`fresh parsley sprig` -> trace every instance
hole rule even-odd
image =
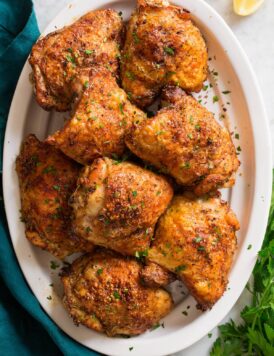
[[[262,249],[259,253],[257,262],[253,271],[253,276],[254,282],[252,288],[248,285],[248,289],[252,294],[252,303],[244,308],[241,313],[241,317],[243,321],[240,325],[236,325],[233,320],[219,327],[220,336],[214,343],[210,355],[213,356],[243,356],[245,355],[274,356],[274,183],[272,189],[272,196],[268,224]]]

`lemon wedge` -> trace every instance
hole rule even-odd
[[[246,16],[252,14],[256,11],[257,11],[259,7],[263,4],[264,0],[233,0],[233,4],[234,12],[239,15],[242,16]]]

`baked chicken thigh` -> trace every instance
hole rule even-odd
[[[83,324],[89,328],[105,333],[110,336],[121,335],[137,335],[144,332],[155,324],[170,311],[173,303],[172,299],[169,293],[163,289],[146,287],[141,282],[140,273],[143,266],[132,258],[124,257],[112,251],[103,249],[98,249],[93,253],[85,255],[77,259],[63,274],[62,280],[64,287],[64,304],[76,324]]]
[[[141,257],[147,253],[147,249],[150,244],[150,240],[153,235],[155,225],[158,219],[168,206],[173,194],[172,188],[164,177],[157,175],[134,164],[126,162],[120,163],[107,158],[101,158],[94,161],[91,166],[86,166],[80,175],[77,189],[71,199],[74,215],[74,224],[75,232],[85,239],[94,243],[117,251],[123,254],[135,255],[137,257]]]
[[[209,111],[196,101],[193,97],[186,95],[180,88],[174,87],[167,87],[164,92],[165,105],[172,104],[160,110],[154,117],[137,122],[134,122],[126,139],[126,144],[132,152],[141,158],[175,178],[178,184],[192,188],[197,195],[201,195],[221,187],[230,187],[234,184],[235,180],[234,176],[239,166],[239,161],[229,133],[227,129],[220,126]]]
[[[70,196],[75,189],[78,176],[80,169],[79,165],[68,158],[61,152],[49,145],[41,142],[33,135],[29,135],[23,143],[21,151],[16,161],[16,168],[19,180],[21,197],[22,208],[21,206],[22,219],[25,223],[26,229],[26,236],[30,242],[37,246],[50,252],[58,258],[62,259],[71,254],[77,252],[87,252],[92,250],[94,246],[90,242],[83,240],[73,233],[71,223],[71,217],[72,209],[68,204],[68,200]]]
[[[214,303],[222,296],[226,288],[228,277],[237,243],[235,231],[239,229],[239,222],[227,203],[221,200],[218,196],[210,197],[197,198],[189,193],[183,195],[175,196],[170,206],[163,216],[159,220],[153,242],[148,254],[148,259],[175,273],[185,284],[198,303],[199,307],[204,310],[211,308]]]
[[[44,37],[39,39],[33,47],[29,60],[33,70],[33,78],[37,103],[47,110],[54,109],[58,111],[66,111],[70,109],[75,93],[74,81],[78,78],[82,70],[100,65],[106,67],[115,75],[117,75],[119,51],[123,26],[121,18],[116,11],[108,9],[104,10],[91,11],[72,24],[60,30],[51,33]]]
[[[115,79],[107,69],[103,68],[98,68],[90,71],[86,84],[86,88],[75,109],[73,116],[66,124],[63,129],[48,137],[47,142],[62,150],[66,155],[83,164],[89,164],[96,158],[102,156],[122,155],[125,148],[125,136],[126,130],[130,127],[133,120],[137,122],[146,117],[143,112],[130,103],[125,92],[118,86]]]
[[[172,83],[178,85],[184,89],[190,91],[198,91],[202,88],[203,82],[206,78],[207,74],[207,49],[203,38],[198,28],[193,24],[188,13],[180,7],[170,5],[168,1],[164,0],[137,0],[137,10],[132,15],[128,25],[126,39],[122,54],[121,74],[122,86],[131,97],[134,103],[141,107],[151,104],[154,99],[165,84]]]

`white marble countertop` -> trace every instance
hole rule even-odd
[[[253,15],[246,17],[240,17],[234,14],[232,10],[232,0],[205,0],[222,16],[231,28],[239,40],[247,54],[257,75],[264,99],[267,110],[272,138],[272,142],[274,142],[274,46],[273,42],[274,32],[274,0],[266,0],[260,9]],[[61,9],[72,1],[66,0],[33,0],[40,30],[43,31],[46,26],[55,16]],[[209,351],[217,335],[217,329],[215,328],[210,339],[208,335],[192,346],[176,354],[176,356],[204,356],[209,355]],[[231,311],[221,323],[225,322],[232,318],[239,321],[239,314],[244,305],[248,302],[248,294],[245,290]]]

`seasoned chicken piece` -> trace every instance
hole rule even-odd
[[[155,263],[151,262],[148,261],[141,271],[141,276],[142,280],[146,286],[153,287],[153,288],[158,287],[162,287],[166,286],[174,281],[175,281],[176,277],[175,274],[171,273],[171,272]]]
[[[142,257],[146,255],[150,240],[153,235],[155,225],[158,219],[168,206],[173,194],[172,188],[164,177],[157,175],[134,164],[126,162],[120,163],[107,158],[101,158],[94,161],[93,165],[85,167],[80,176],[78,182],[78,187],[71,199],[74,212],[74,227],[77,234],[95,244],[110,248],[124,254],[134,255],[137,257]]]
[[[125,135],[126,131],[131,125],[133,120],[137,122],[147,116],[143,112],[130,103],[125,92],[119,88],[111,73],[105,69],[101,68],[90,72],[89,83],[80,100],[71,119],[66,124],[64,128],[54,134],[47,139],[47,142],[54,145],[63,151],[66,155],[83,164],[91,163],[96,158],[102,156],[119,156],[123,154],[125,147]]]
[[[170,206],[164,215],[159,220],[153,242],[148,254],[148,259],[175,273],[185,284],[198,303],[199,307],[203,310],[211,308],[216,301],[222,296],[226,288],[228,277],[237,243],[235,231],[239,229],[239,223],[235,215],[229,207],[227,203],[221,200],[218,196],[210,197],[196,198],[188,192],[186,195],[175,196]]]
[[[227,129],[220,126],[209,111],[201,105],[192,97],[184,94],[179,88],[173,87],[169,87],[166,92],[164,97],[166,106],[168,104],[167,99],[174,103],[162,109],[154,117],[137,122],[135,122],[126,138],[126,143],[132,152],[144,160],[149,162],[166,173],[174,177],[178,184],[192,188],[197,195],[202,195],[212,190],[216,190],[220,187],[230,187],[234,184],[235,180],[234,176],[239,166],[239,161],[229,133]]]
[[[30,242],[37,246],[50,252],[58,258],[62,259],[71,254],[77,252],[87,252],[93,249],[92,243],[83,240],[73,233],[71,223],[71,214],[72,210],[68,203],[68,199],[76,187],[76,183],[79,172],[79,166],[74,162],[65,156],[59,151],[47,144],[41,142],[33,135],[29,135],[24,142],[20,153],[16,161],[16,168],[20,185],[22,209],[21,207],[22,219],[25,223],[26,229],[26,236]]]
[[[172,299],[169,293],[163,289],[150,288],[145,286],[141,283],[140,274],[142,265],[132,258],[124,257],[114,252],[104,249],[100,249],[92,254],[87,254],[77,259],[64,273],[62,279],[64,287],[64,304],[76,324],[83,324],[89,328],[105,333],[110,336],[121,335],[137,335],[144,332],[154,325],[170,311],[173,303]]]
[[[73,88],[73,84],[82,69],[85,69],[100,65],[106,67],[116,76],[118,66],[119,48],[121,40],[121,34],[123,27],[122,21],[119,15],[113,9],[92,11],[86,14],[73,24],[62,29],[51,33],[44,37],[39,39],[33,47],[29,60],[33,70],[33,77],[37,102],[46,110],[54,109],[58,111],[68,111],[71,107],[71,103],[75,94]]]
[[[203,38],[199,30],[191,21],[189,13],[179,7],[171,5],[165,0],[138,0],[137,8],[136,12],[132,15],[128,25],[126,39],[122,54],[121,71],[122,86],[132,98],[133,102],[143,108],[151,103],[165,84],[172,83],[178,85],[184,89],[190,91],[198,91],[202,88],[203,82],[207,76],[207,49]]]

